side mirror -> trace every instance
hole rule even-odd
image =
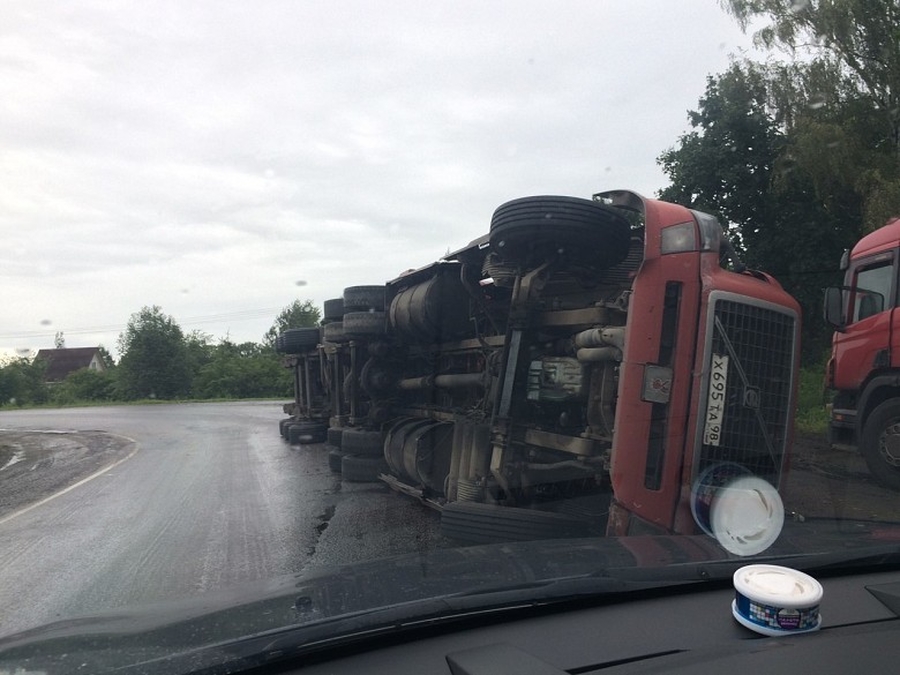
[[[846,318],[844,315],[844,297],[843,289],[839,287],[827,287],[825,291],[823,312],[825,321],[835,330],[841,332],[845,329],[846,323]]]

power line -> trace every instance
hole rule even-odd
[[[0,333],[0,339],[21,339],[51,337],[60,331],[67,335],[74,335],[107,332],[120,332],[125,330],[127,324],[107,324],[74,328],[68,328],[55,326],[44,329]],[[236,321],[270,317],[274,320],[284,307],[267,308],[187,317],[181,320],[175,320],[181,325],[192,325],[214,323],[224,321]]]

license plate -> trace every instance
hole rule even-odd
[[[706,417],[703,441],[704,445],[719,446],[721,441],[722,427],[724,420],[726,391],[727,385],[729,357],[725,355],[719,355],[713,354],[711,365]]]

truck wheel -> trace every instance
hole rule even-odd
[[[441,531],[445,537],[464,543],[473,544],[492,543],[502,541],[521,541],[566,538],[576,538],[590,536],[589,522],[571,516],[550,512],[478,503],[462,502],[454,502],[444,506],[441,512]]]
[[[323,322],[325,324],[337,321],[341,321],[344,314],[344,310],[343,297],[330,299],[324,301],[323,306]]]
[[[377,311],[385,311],[385,286],[381,285],[370,285],[368,286],[355,286],[345,288],[343,292],[343,307],[345,314],[348,312],[368,311],[372,310]]]
[[[290,354],[296,354],[314,349],[319,344],[320,338],[320,332],[318,327],[305,327],[289,329],[282,333],[284,352]]]
[[[362,456],[377,457],[382,457],[384,453],[384,445],[381,433],[377,431],[366,430],[351,428],[344,428],[341,440],[341,449],[348,453]]]
[[[302,422],[289,426],[288,439],[291,445],[300,444],[306,444],[325,443],[327,436],[327,428],[324,424],[317,422]]]
[[[345,314],[342,322],[344,334],[349,338],[361,337],[366,338],[384,334],[386,330],[386,316],[384,311],[372,311],[370,312],[350,312]]]
[[[341,466],[342,479],[351,482],[373,482],[378,480],[379,475],[388,471],[386,463],[381,457],[371,457],[348,454],[343,456]]]
[[[596,268],[605,269],[622,261],[628,253],[630,238],[630,225],[627,219],[615,209],[591,200],[561,196],[532,196],[509,201],[498,207],[493,214],[489,234],[490,248],[504,260],[517,263],[541,261],[559,251],[569,260]]]
[[[862,436],[861,451],[870,472],[877,482],[891,489],[900,490],[900,401],[888,400],[878,405],[866,421]]]

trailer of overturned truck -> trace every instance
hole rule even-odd
[[[281,434],[292,443],[328,443],[330,465],[348,480],[379,480],[440,510],[445,535],[472,542],[582,534],[693,533],[706,529],[708,514],[698,514],[698,481],[723,472],[756,477],[777,489],[782,481],[790,445],[798,358],[799,306],[771,276],[744,268],[714,216],[621,190],[583,198],[555,196],[524,197],[502,204],[493,214],[488,233],[436,262],[405,273],[383,284],[346,287],[343,297],[325,301],[321,327],[289,329],[278,336],[277,347],[294,373],[295,397],[281,423]]]

